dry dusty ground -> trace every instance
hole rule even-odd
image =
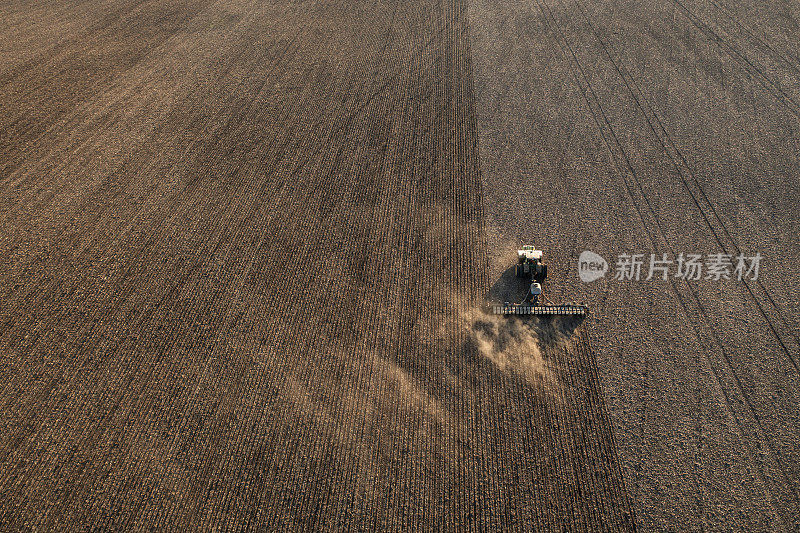
[[[2,529],[389,529],[632,529],[635,521],[585,324],[553,320],[533,328],[529,323],[489,319],[475,311],[499,277],[490,278],[466,4],[460,1],[274,2],[239,0],[91,0],[57,2],[5,1],[0,4],[0,359],[0,523]]]
[[[800,109],[799,8],[789,1],[595,2],[575,0],[272,2],[249,0],[70,0],[58,3],[2,0],[0,6],[0,508],[1,529],[409,529],[415,527],[458,529],[798,529],[800,476],[798,301],[798,116]],[[761,252],[766,258],[758,282],[578,282],[575,259],[586,248],[610,258],[621,252]],[[509,250],[530,239],[550,254],[552,299],[585,300],[594,307],[586,323],[496,321],[477,312],[486,292],[503,292]]]
[[[798,280],[800,204],[800,7],[796,2],[709,0],[635,1],[535,0],[528,2],[473,0],[468,7],[489,254],[498,254],[519,242],[531,240],[550,253],[553,296],[588,301],[595,310],[586,327],[598,362],[601,384],[611,414],[627,489],[633,502],[637,525],[644,529],[797,530],[800,526],[800,324]],[[758,281],[626,282],[608,279],[584,285],[577,277],[577,256],[590,249],[613,263],[619,253],[761,253],[764,257]],[[506,263],[495,261],[489,278],[497,277]]]

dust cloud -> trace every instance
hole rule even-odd
[[[523,378],[532,385],[548,390],[556,383],[556,375],[550,363],[543,355],[540,333],[534,323],[514,316],[502,316],[489,314],[479,309],[472,309],[461,314],[460,319],[467,335],[468,340],[476,346],[480,355],[489,360],[502,372],[510,372]]]

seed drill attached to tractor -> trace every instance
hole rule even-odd
[[[547,277],[547,265],[542,262],[543,252],[530,245],[525,245],[518,251],[518,262],[515,266],[515,276],[530,281],[528,292],[524,299],[518,303],[505,302],[501,305],[491,305],[493,314],[508,315],[586,315],[588,311],[588,306],[573,303],[553,304],[546,304],[542,302],[543,296],[543,290],[542,286]]]

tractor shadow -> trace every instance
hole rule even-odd
[[[530,285],[530,281],[523,278],[516,277],[515,272],[516,263],[505,270],[490,288],[486,298],[488,303],[493,304],[501,304],[506,301],[511,302],[519,302],[526,296]]]
[[[516,316],[512,317],[504,317],[503,320],[510,321],[521,321],[534,330],[542,343],[550,344],[571,336],[576,328],[584,322],[586,316]],[[515,277],[515,265],[510,265],[492,285],[486,296],[487,305],[496,305],[505,302],[520,302],[527,294],[531,281],[526,279]],[[545,302],[547,302],[547,281],[544,285],[545,293]]]

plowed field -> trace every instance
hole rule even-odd
[[[69,0],[58,2],[0,2],[0,530],[400,530],[797,529],[800,512],[800,338],[797,289],[800,72],[798,7],[790,2],[633,2],[440,0],[351,2],[223,0]],[[765,259],[758,281],[578,281],[576,259],[585,249],[611,260],[619,253],[761,252]],[[519,291],[509,271],[519,244],[544,248],[550,267],[548,299],[584,301],[593,309],[587,320],[501,318],[483,313],[485,300]]]
[[[553,321],[536,325],[481,316],[482,297],[490,289],[466,6],[461,2],[125,2],[53,6],[5,4],[1,145],[2,149],[0,334],[3,428],[0,443],[0,510],[4,529],[240,529],[497,529],[633,527],[594,360],[579,324]]]

